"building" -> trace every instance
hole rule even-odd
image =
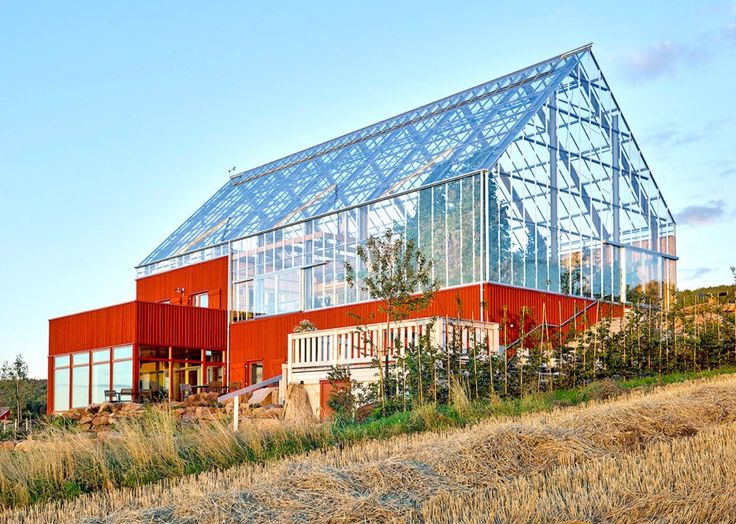
[[[355,324],[348,311],[366,316],[376,308],[367,296],[346,285],[344,262],[357,263],[356,246],[388,228],[412,240],[434,261],[434,273],[442,288],[424,316],[462,315],[466,319],[506,323],[513,338],[513,318],[525,304],[536,318],[559,324],[597,299],[622,305],[643,291],[665,297],[676,282],[675,222],[589,46],[585,46],[262,166],[231,176],[224,186],[137,266],[136,301],[50,320],[49,365],[49,407],[57,411],[101,401],[107,389],[133,388],[135,393],[176,399],[181,384],[223,383],[246,385],[280,374],[286,360],[288,336],[303,318],[326,330]]]

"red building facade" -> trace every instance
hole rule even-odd
[[[348,284],[346,265],[361,269],[360,251],[369,238],[390,232],[417,247],[432,263],[433,276],[442,289],[421,317],[440,316],[497,322],[503,326],[501,347],[518,338],[522,308],[526,329],[537,323],[596,322],[600,315],[618,315],[630,297],[649,292],[665,299],[676,283],[675,222],[588,45],[262,166],[230,176],[227,183],[139,264],[135,301],[49,321],[49,410],[59,411],[100,401],[108,391],[162,399],[179,399],[183,386],[246,385],[280,374],[287,355],[287,336],[301,320],[309,320],[322,330],[356,324],[355,315],[367,320],[379,310],[361,287]]]

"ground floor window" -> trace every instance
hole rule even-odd
[[[224,365],[222,351],[204,350],[193,348],[185,348],[146,346],[140,346],[140,365],[138,375],[138,387],[139,397],[143,400],[157,401],[162,400],[181,400],[186,392],[195,393],[211,390],[221,391]]]
[[[248,385],[253,385],[258,383],[263,380],[263,361],[258,361],[256,362],[250,362],[246,364],[246,375],[248,378]]]
[[[54,357],[54,364],[53,411],[63,411],[73,408],[85,407],[91,403],[100,403],[106,400],[104,392],[111,389],[118,391],[133,387],[132,371],[133,367],[133,345],[128,345],[81,351],[65,355],[58,355]]]

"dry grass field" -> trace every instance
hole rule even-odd
[[[7,512],[1,516],[11,522],[68,522],[108,523],[147,522],[352,522],[356,521],[465,522],[736,522],[736,378],[727,376],[658,388],[652,393],[633,393],[624,398],[542,414],[489,420],[467,428],[362,443],[347,449],[314,452],[262,466],[245,465],[131,489],[119,489]]]

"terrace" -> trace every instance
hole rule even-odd
[[[459,350],[468,353],[479,348],[488,355],[499,354],[499,325],[495,323],[457,319],[424,317],[391,323],[390,331],[384,323],[288,334],[288,355],[284,370],[286,378],[282,383],[282,389],[288,384],[303,384],[313,407],[320,406],[323,411],[329,394],[327,376],[330,370],[339,366],[349,368],[352,379],[361,383],[378,381],[378,369],[374,364],[374,359],[388,355],[389,364],[405,356],[406,348],[418,343],[421,337],[428,337],[428,342],[444,349],[450,344],[456,344]]]

